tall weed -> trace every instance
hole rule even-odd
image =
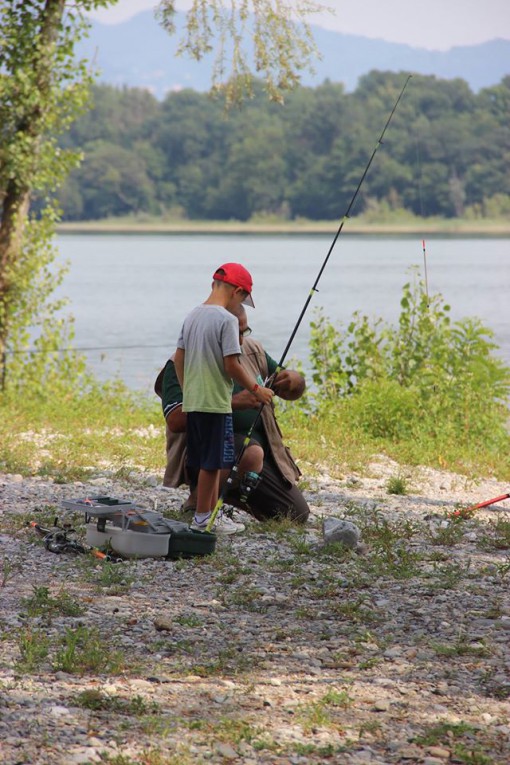
[[[390,444],[411,447],[411,452],[429,454],[435,450],[437,457],[462,453],[464,461],[470,460],[481,446],[487,453],[508,453],[508,397],[510,389],[510,369],[494,352],[497,348],[492,331],[475,318],[465,318],[452,323],[449,316],[450,308],[439,294],[428,297],[421,281],[415,276],[403,286],[398,322],[393,325],[355,313],[347,329],[337,328],[318,310],[311,326],[310,356],[315,391],[306,402],[309,412],[324,421],[332,417],[339,418],[382,446]]]

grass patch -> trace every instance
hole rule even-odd
[[[7,512],[0,514],[0,531],[4,533],[13,533],[30,527],[30,523],[34,521],[46,528],[53,528],[58,516],[62,514],[62,509],[54,505],[45,505],[29,513],[11,513]],[[34,529],[33,533],[34,539],[43,545],[43,538],[38,536]]]
[[[451,547],[460,543],[466,531],[466,528],[462,520],[451,520],[444,520],[441,524],[436,525],[434,529],[429,529],[428,534],[427,534],[429,543],[433,545]]]
[[[41,666],[48,657],[50,649],[50,641],[45,631],[28,626],[19,632],[18,638],[19,658],[16,664],[17,669],[24,673],[36,673],[41,671]]]
[[[111,696],[97,689],[87,689],[73,698],[73,702],[76,706],[96,712],[100,711],[111,712],[124,715],[139,717],[158,714],[161,710],[157,702],[147,701],[140,695],[136,695],[128,699],[117,696]]]
[[[362,532],[362,538],[370,546],[370,553],[364,560],[364,570],[376,576],[388,576],[398,579],[406,579],[414,577],[421,572],[422,555],[411,547],[410,542],[418,534],[418,527],[413,523],[407,520],[393,523],[388,521],[378,511],[367,515],[363,521]]]
[[[20,556],[12,558],[8,556],[4,556],[1,560],[0,567],[0,589],[5,587],[9,581],[17,575],[22,569],[22,560]]]
[[[54,597],[50,595],[49,588],[44,586],[33,586],[33,595],[27,598],[22,598],[21,603],[28,617],[34,617],[40,616],[50,621],[55,616],[71,616],[75,617],[84,613],[84,608],[66,592],[62,590]]]
[[[499,445],[487,441],[465,438],[462,442],[447,431],[438,430],[428,433],[400,434],[392,437],[374,436],[361,428],[351,399],[338,399],[317,413],[305,412],[287,406],[279,418],[286,442],[291,448],[292,452],[305,467],[307,476],[315,476],[317,464],[325,467],[330,475],[337,480],[342,480],[347,472],[354,472],[364,476],[374,455],[383,454],[401,464],[411,466],[428,466],[436,469],[447,470],[471,477],[491,476],[504,481],[510,472],[510,437],[505,440],[506,447],[500,440]]]
[[[61,639],[54,658],[53,667],[55,671],[62,671],[72,674],[84,675],[90,673],[97,673],[120,674],[125,665],[124,655],[119,651],[111,649],[108,641],[103,639],[97,630],[81,626],[75,629],[67,629]]]
[[[480,540],[479,544],[482,549],[489,550],[510,550],[510,522],[504,518],[499,517],[496,521],[489,524]]]
[[[257,663],[256,659],[245,654],[237,650],[235,646],[232,646],[220,651],[216,657],[203,662],[197,657],[193,664],[189,669],[190,674],[205,678],[217,676],[234,676],[251,671]],[[188,652],[192,653],[191,646]]]
[[[471,566],[471,562],[468,558],[466,562],[457,562],[447,563],[443,566],[434,565],[433,571],[436,577],[435,587],[439,591],[452,589],[464,582],[465,579],[469,578]]]
[[[391,476],[388,480],[386,485],[387,493],[393,495],[407,495],[409,492],[409,488],[407,479],[403,476],[399,474],[395,476]]]
[[[235,746],[244,741],[251,743],[263,733],[263,729],[248,722],[242,719],[234,719],[224,716],[222,716],[216,725],[207,724],[206,731],[214,735],[215,740],[225,742]]]
[[[318,728],[323,728],[341,731],[342,729],[341,721],[342,717],[340,710],[345,710],[353,704],[354,700],[346,689],[338,690],[332,688],[319,699],[313,702],[299,706],[296,711],[296,717],[306,734],[314,731]]]
[[[461,657],[465,656],[480,657],[485,657],[490,655],[491,651],[484,641],[479,641],[475,643],[469,641],[468,635],[462,633],[455,641],[447,644],[435,642],[431,644],[437,655],[444,657]]]
[[[81,394],[72,392],[55,400],[50,395],[34,396],[3,396],[0,402],[0,470],[27,475],[35,474],[52,477],[61,482],[87,479],[95,470],[109,468],[124,474],[132,470],[161,470],[165,439],[163,419],[159,402],[134,393],[120,384],[92,385]]]
[[[174,622],[183,626],[194,628],[195,627],[201,627],[204,622],[203,618],[191,613],[192,614],[182,614],[174,618]]]
[[[133,562],[125,561],[115,563],[110,561],[103,560],[98,564],[97,560],[91,557],[83,558],[83,563],[84,579],[95,586],[98,591],[111,595],[121,595],[129,590],[136,578],[136,573]]]

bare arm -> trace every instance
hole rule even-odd
[[[166,422],[170,431],[173,433],[181,433],[186,432],[187,418],[186,413],[182,412],[182,405],[173,409],[168,415],[166,419]]]
[[[236,355],[224,356],[224,366],[226,374],[233,379],[244,388],[254,394],[257,399],[260,403],[266,404],[270,402],[274,394],[273,390],[258,385],[256,379],[241,366],[240,357]]]
[[[252,409],[257,409],[260,403],[254,394],[247,390],[242,390],[232,396],[232,408],[234,411]]]
[[[175,370],[181,390],[183,388],[184,380],[184,367],[185,353],[184,349],[178,348],[175,353],[174,360]]]

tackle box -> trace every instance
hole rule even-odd
[[[134,558],[161,557],[171,559],[186,558],[211,554],[215,550],[216,540],[216,535],[204,532],[195,531],[186,526],[184,529],[158,534],[121,528],[108,524],[103,531],[99,531],[96,525],[89,522],[87,526],[86,537],[87,544],[96,547],[109,547],[123,557]]]
[[[208,555],[215,551],[216,534],[191,530],[185,522],[166,518],[154,511],[149,511],[129,500],[119,499],[107,496],[98,496],[81,499],[63,500],[61,504],[67,509],[84,512],[85,516],[87,544],[93,547],[110,547],[113,551],[126,558],[164,557],[172,559]]]

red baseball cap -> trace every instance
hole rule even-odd
[[[214,280],[222,281],[236,287],[240,288],[249,294],[242,302],[248,306],[255,307],[251,294],[253,283],[250,273],[241,264],[235,263],[226,263],[219,267],[213,275]]]

